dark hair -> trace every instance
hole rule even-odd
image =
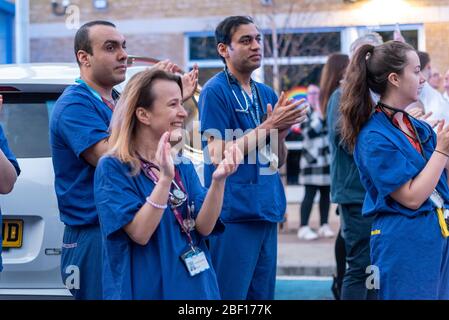
[[[231,43],[232,37],[236,30],[240,25],[255,24],[252,18],[248,16],[231,16],[226,18],[217,25],[215,32],[215,38],[217,47],[221,43],[228,45]],[[220,54],[220,57],[224,63],[226,61]]]
[[[86,52],[91,55],[93,54],[91,43],[89,36],[89,30],[92,26],[99,25],[109,26],[111,27],[117,27],[112,23],[107,21],[99,20],[94,20],[96,21],[91,21],[84,24],[79,28],[75,36],[74,43],[74,50],[77,63],[80,65],[77,54],[80,49]]]
[[[320,95],[319,99],[321,112],[325,117],[327,110],[327,104],[331,95],[339,86],[342,79],[343,79],[344,73],[349,63],[349,56],[345,54],[338,53],[334,53],[329,56],[327,61],[323,68],[320,81]]]
[[[424,69],[426,65],[430,63],[430,57],[428,53],[426,52],[421,51],[417,51],[417,52],[419,59],[421,67],[421,69]]]
[[[369,44],[361,46],[356,52],[350,63],[346,72],[342,95],[340,110],[341,110],[341,128],[342,142],[351,152],[354,148],[356,139],[362,127],[367,121],[372,113],[374,105],[370,94],[370,90],[381,96],[385,94],[388,83],[388,76],[392,73],[402,74],[403,71],[407,64],[407,52],[416,50],[413,47],[405,43],[397,41],[389,41],[381,45],[375,47]]]

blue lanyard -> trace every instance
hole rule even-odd
[[[83,79],[79,78],[74,81],[79,84],[84,84],[89,91],[92,95],[103,103],[110,109],[113,111],[115,107],[116,98],[114,98],[114,89],[112,92],[113,100],[112,102],[103,97],[95,90],[88,85]]]
[[[251,107],[249,110],[251,116],[254,123],[255,123],[256,127],[260,125],[260,116],[258,98],[257,92],[255,88],[255,84],[251,78],[250,83],[251,91],[253,99],[251,100],[248,94],[243,90],[242,91],[245,101],[247,104],[247,99],[249,100]],[[254,108],[256,112],[254,114]]]
[[[250,82],[251,92],[253,98],[253,102],[248,94],[244,91],[237,79],[231,74],[226,67],[224,71],[227,77],[230,88],[234,96],[240,107],[240,109],[235,111],[241,112],[245,112],[245,113],[249,112],[254,123],[256,127],[260,125],[261,122],[260,117],[260,113],[259,96],[256,87],[255,83],[251,78]],[[243,107],[234,90],[229,79],[232,79],[238,86],[244,98],[246,108]],[[248,107],[251,106],[251,108]]]
[[[88,85],[83,79],[79,78],[74,81],[79,84],[84,84],[88,89],[93,96],[99,100],[104,103],[102,98],[100,94],[95,90]]]

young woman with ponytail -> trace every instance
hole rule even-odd
[[[449,206],[448,170],[449,166],[449,128],[442,122],[437,128],[436,135],[428,124],[410,116],[404,110],[409,104],[417,100],[425,80],[422,74],[418,56],[414,48],[402,42],[392,41],[378,46],[366,45],[359,48],[349,65],[343,88],[341,109],[342,115],[341,122],[342,144],[354,153],[354,158],[360,173],[361,181],[367,192],[361,214],[374,217],[371,234],[371,282],[366,284],[379,288],[379,299],[449,299],[449,232],[445,219]],[[376,106],[371,97],[373,93],[381,97]]]

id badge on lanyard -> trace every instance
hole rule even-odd
[[[184,263],[190,276],[194,276],[210,268],[210,267],[205,254],[200,248],[191,246],[191,249],[186,252],[180,256],[181,259]]]
[[[449,237],[449,230],[448,226],[449,222],[449,210],[444,208],[444,200],[436,189],[435,188],[430,197],[430,199],[435,206],[436,208],[439,223],[442,235],[445,238]]]

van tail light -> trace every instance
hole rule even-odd
[[[0,86],[0,92],[16,92],[21,91],[15,87],[9,86]]]

